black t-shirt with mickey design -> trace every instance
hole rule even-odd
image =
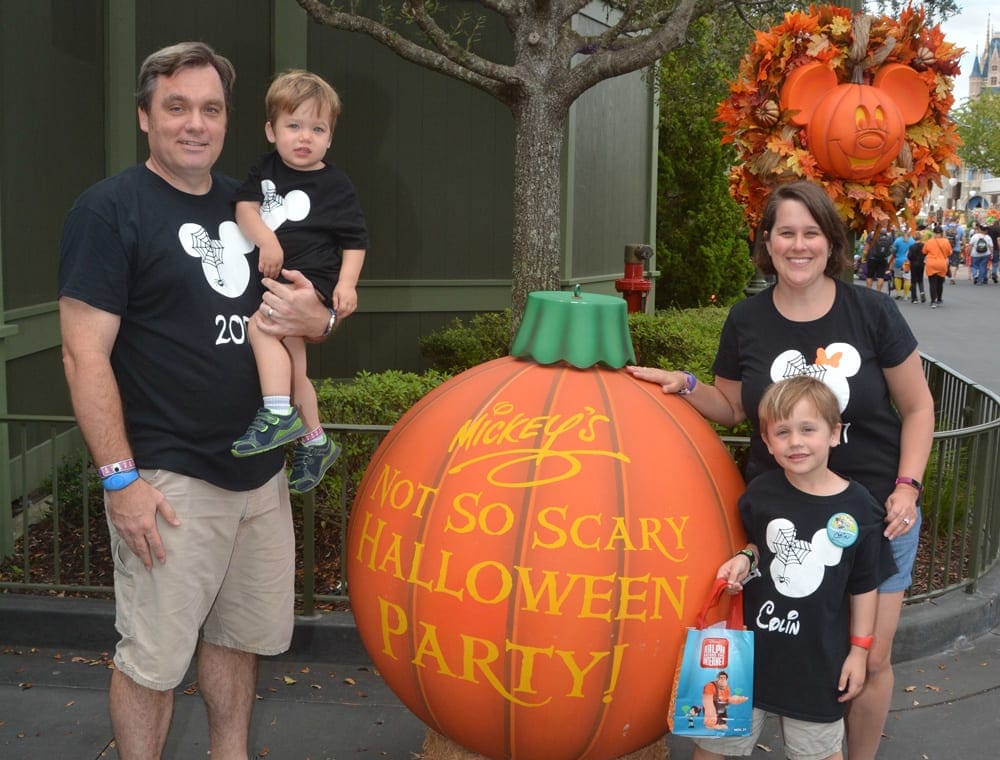
[[[891,401],[883,370],[900,365],[916,348],[918,342],[893,301],[883,294],[836,280],[835,304],[826,315],[809,322],[794,322],[783,317],[774,306],[772,287],[733,306],[725,323],[713,369],[717,376],[742,382],[742,404],[752,427],[750,458],[745,475],[748,481],[763,471],[777,467],[760,436],[757,407],[767,385],[795,374],[812,374],[825,382],[838,397],[844,427],[839,445],[831,450],[829,468],[862,483],[883,505],[893,489],[899,460],[901,421]]]
[[[247,458],[235,458],[230,452],[231,443],[244,432],[260,404],[260,385],[245,325],[260,303],[261,295],[255,247],[242,236],[234,220],[233,199],[236,181],[213,172],[211,189],[206,195],[191,195],[177,190],[141,164],[92,186],[77,199],[66,220],[61,245],[59,294],[122,317],[111,360],[122,398],[128,435],[138,467],[163,469],[199,478],[231,491],[249,490],[263,484],[281,468],[281,450]]]
[[[260,158],[238,190],[235,200],[261,203],[261,215],[268,227],[274,231],[284,251],[284,267],[301,271],[328,303],[339,276],[343,250],[365,250],[368,246],[367,228],[354,186],[343,171],[330,163],[315,171],[300,171],[287,166],[275,150]]]
[[[794,488],[781,470],[771,470],[752,480],[739,502],[740,513],[748,538],[759,546],[761,576],[746,583],[743,594],[744,623],[755,637],[754,704],[760,709],[801,720],[828,723],[842,718],[845,705],[837,701],[839,676],[850,647],[850,596],[874,590],[879,583],[879,554],[884,510],[867,490],[852,480],[840,494],[817,497]]]

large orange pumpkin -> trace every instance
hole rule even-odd
[[[491,758],[526,760],[588,760],[619,757],[655,741],[664,734],[672,680],[683,633],[710,589],[718,565],[743,545],[735,504],[744,484],[717,435],[685,401],[617,370],[600,367],[581,369],[507,357],[472,368],[435,389],[401,418],[377,450],[360,485],[351,518],[347,562],[350,598],[361,638],[388,685],[420,719],[455,742]]]

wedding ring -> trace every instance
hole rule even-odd
[[[274,308],[272,307],[268,307],[268,312],[267,314],[268,318],[272,318],[274,313]]]
[[[904,525],[909,526],[911,521],[910,520],[909,518],[904,517],[902,521]]]

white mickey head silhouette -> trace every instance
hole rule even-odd
[[[276,192],[276,187],[272,181],[264,178],[261,182],[263,197],[260,208],[261,217],[270,230],[275,230],[286,221],[299,221],[307,217],[311,207],[311,203],[309,197],[304,191],[294,190],[283,196]]]
[[[770,565],[770,573],[776,589],[784,596],[792,598],[807,597],[817,590],[822,582],[826,566],[834,566],[841,560],[842,550],[831,542],[825,528],[818,530],[813,534],[811,542],[798,539],[795,525],[787,519],[777,518],[769,523],[766,530],[766,539],[769,549],[776,554]]]
[[[201,225],[194,223],[183,223],[178,231],[178,238],[184,250],[192,257],[200,258],[206,280],[215,291],[229,298],[237,298],[245,292],[250,279],[250,269],[246,256],[254,250],[254,245],[243,236],[235,222],[225,221],[219,225],[219,239],[213,239]]]
[[[850,387],[847,379],[857,374],[861,365],[861,358],[858,350],[848,343],[836,342],[817,349],[816,357],[811,365],[801,352],[796,350],[787,350],[778,355],[772,363],[770,370],[771,381],[775,382],[799,375],[810,375],[824,382],[833,392],[837,398],[840,412],[845,411],[850,399]]]

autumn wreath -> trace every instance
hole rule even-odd
[[[954,100],[952,77],[959,72],[959,61],[963,50],[946,41],[938,25],[926,26],[924,9],[906,8],[897,20],[884,16],[854,15],[845,7],[824,5],[785,15],[783,23],[758,33],[730,88],[730,96],[718,106],[717,120],[725,125],[723,142],[734,144],[740,160],[730,171],[730,194],[745,208],[748,222],[755,229],[772,186],[803,177],[824,185],[849,227],[859,232],[884,224],[894,224],[899,211],[914,216],[932,185],[940,185],[949,165],[959,166],[956,148],[962,143],[948,114]],[[830,170],[831,160],[817,160],[816,145],[840,118],[848,125],[865,107],[836,105],[814,110],[821,118],[812,124],[804,123],[802,103],[782,96],[791,75],[798,69],[809,66],[833,77],[831,90],[853,82],[859,91],[878,90],[878,79],[891,80],[900,72],[915,78],[927,94],[928,104],[922,116],[898,127],[898,153],[889,165],[872,173]]]

